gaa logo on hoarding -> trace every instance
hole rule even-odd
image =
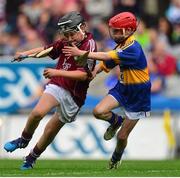
[[[106,129],[101,127],[103,126],[101,124],[99,128],[95,127],[92,121],[90,122],[85,123],[79,122],[80,123],[79,125],[77,120],[75,123],[72,123],[68,125],[68,127],[64,128],[68,130],[62,130],[59,137],[59,134],[56,139],[52,142],[51,147],[56,154],[65,157],[70,156],[68,157],[73,156],[77,154],[88,156],[90,156],[94,154],[98,154],[104,156],[109,156],[112,152],[114,148],[115,144],[115,139],[113,139],[109,142],[105,142],[103,139],[103,134],[102,132]],[[97,121],[93,122],[97,124]]]
[[[0,71],[0,81],[1,85],[0,90],[0,112],[5,112],[9,113],[14,112],[21,108],[21,109],[29,105],[32,100],[32,96],[34,96],[37,91],[37,90],[42,84],[43,79],[42,72],[46,65],[42,64],[19,64],[11,65],[7,63],[8,64],[1,64]]]

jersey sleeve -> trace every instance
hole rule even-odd
[[[100,63],[100,67],[107,73],[117,65],[115,61],[113,60],[109,60],[105,61],[101,61]]]
[[[50,47],[53,47],[52,51],[50,51],[50,53],[48,55],[50,58],[55,59],[59,57],[61,53],[61,51],[63,47],[63,45],[61,41],[57,41],[53,43],[44,47],[44,49],[46,49]]]
[[[139,48],[133,44],[129,46],[124,49],[118,49],[110,51],[108,53],[111,58],[116,64],[120,64],[121,63],[123,65],[134,65],[137,61],[139,59],[140,53],[141,52],[140,48]]]

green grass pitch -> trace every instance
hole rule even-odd
[[[38,160],[34,168],[35,169],[23,171],[19,170],[20,165],[22,164],[22,160],[14,160],[6,159],[4,160],[0,160],[0,177],[7,176],[14,176],[12,177],[21,176],[29,176],[34,177],[32,176],[55,177],[93,177],[119,177],[121,176],[126,177],[130,176],[137,177],[146,177],[150,176],[165,177],[169,177],[180,176],[180,160],[175,160],[153,161],[140,161],[124,160],[121,166],[116,170],[108,170],[106,169],[108,161],[106,160]]]

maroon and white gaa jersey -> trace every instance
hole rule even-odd
[[[70,92],[75,102],[76,102],[78,106],[82,106],[84,104],[87,92],[87,90],[89,86],[89,80],[82,81],[74,80],[63,77],[52,77],[49,83],[57,85],[62,87]],[[53,50],[49,53],[49,56],[53,59],[59,58],[58,62],[55,68],[58,69],[62,70],[71,71],[78,70],[85,71],[83,67],[78,66],[75,62],[74,57],[66,57],[62,52],[63,47],[68,45],[64,42],[60,40],[58,41],[45,47],[46,48],[53,46]],[[87,33],[87,37],[83,40],[78,48],[82,50],[91,51],[97,51],[96,43],[95,42],[92,36],[92,34],[88,33]],[[94,69],[95,65],[95,60],[89,59],[87,61],[89,69],[92,71]]]

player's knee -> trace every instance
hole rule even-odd
[[[93,113],[95,117],[95,118],[100,119],[104,116],[104,110],[99,107],[95,107],[93,111]]]

